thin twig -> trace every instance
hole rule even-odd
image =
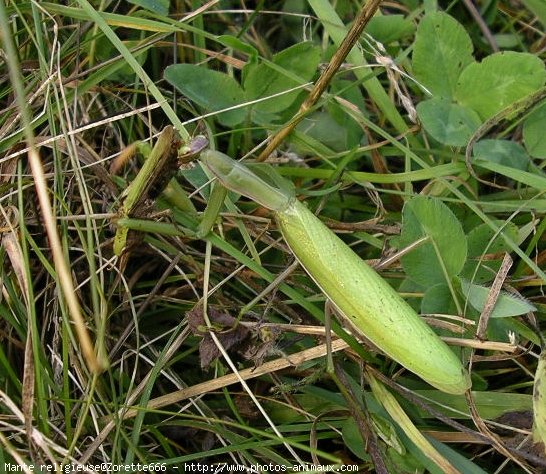
[[[371,420],[367,409],[362,409],[361,405],[365,397],[359,397],[353,390],[349,382],[345,373],[340,364],[336,363],[334,366],[336,376],[344,388],[344,397],[347,402],[349,409],[354,420],[363,439],[367,445],[367,451],[371,458],[377,474],[388,474],[388,470],[382,457],[376,434],[372,427]]]
[[[354,23],[328,65],[317,81],[292,121],[273,135],[266,147],[261,153],[256,161],[265,161],[269,156],[291,132],[317,102],[324,92],[334,76],[361,35],[363,30],[375,13],[382,0],[369,0],[367,4],[362,8]]]
[[[492,48],[493,52],[500,52],[499,48],[495,38],[488,27],[478,10],[471,0],[463,0],[464,5],[477,23],[485,38]]]
[[[132,408],[123,413],[118,414],[124,419],[134,418],[138,412],[143,409],[148,410],[156,410],[175,403],[194,397],[206,394],[239,382],[241,380],[249,380],[271,372],[275,372],[326,355],[326,345],[324,344],[294,354],[290,354],[290,361],[285,357],[279,358],[265,363],[259,367],[240,370],[237,374],[233,373],[214,379],[152,399],[150,399],[146,407]],[[348,345],[345,341],[338,339],[332,342],[332,352],[334,352],[346,349]]]
[[[481,313],[476,334],[476,338],[482,341],[485,339],[485,335],[490,317],[497,301],[499,297],[502,286],[508,274],[508,272],[512,265],[513,261],[509,254],[505,253],[501,266],[489,290],[484,307]]]

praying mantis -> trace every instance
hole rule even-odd
[[[433,386],[447,393],[462,394],[471,387],[470,377],[457,356],[380,275],[370,267],[348,246],[328,228],[302,203],[290,191],[276,187],[262,180],[247,167],[218,151],[208,150],[202,151],[206,145],[202,139],[197,139],[195,149],[191,153],[192,159],[197,157],[225,188],[245,196],[272,211],[278,227],[286,243],[301,265],[331,303],[342,321],[355,330],[358,335],[363,336],[391,358]],[[151,158],[174,155],[172,146],[168,144],[168,139],[173,133],[172,129],[168,129],[160,139]],[[128,209],[140,200],[133,196],[134,190],[129,190],[130,202],[124,201],[119,218],[120,223],[127,222]],[[122,252],[128,230],[121,225],[118,230],[115,248],[117,254]],[[203,237],[203,225],[197,227],[196,237]],[[151,164],[147,164],[146,170],[156,169]],[[148,183],[149,175],[140,181]],[[222,202],[225,194],[219,193]]]
[[[249,198],[272,211],[283,238],[301,265],[337,310],[338,314],[362,335],[394,360],[435,387],[447,393],[462,394],[471,387],[470,377],[455,354],[398,294],[395,290],[338,237],[319,220],[307,207],[288,192],[272,186],[264,181],[242,164],[217,151],[207,150],[200,154],[200,159],[225,187]]]

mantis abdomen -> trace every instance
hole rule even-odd
[[[438,389],[450,393],[463,394],[470,386],[470,379],[456,355],[398,294],[393,288],[299,201],[294,200],[285,210],[275,212],[275,216],[284,239],[305,270],[329,299],[357,330],[390,357]]]

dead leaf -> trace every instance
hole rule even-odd
[[[228,351],[233,348],[239,349],[241,344],[246,340],[249,335],[249,330],[238,323],[237,319],[227,314],[209,307],[208,311],[208,315],[212,328],[209,329],[203,317],[203,309],[201,305],[197,305],[191,310],[186,313],[189,326],[193,334],[202,336],[203,338],[200,343],[199,348],[201,366],[203,369],[207,367],[216,359],[220,356],[220,351],[210,335],[210,330],[214,330],[218,339],[226,351]]]

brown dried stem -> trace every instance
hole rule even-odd
[[[328,65],[319,78],[291,122],[279,130],[276,134],[272,136],[266,147],[261,153],[256,161],[265,161],[271,154],[291,132],[317,102],[324,92],[334,76],[359,38],[363,30],[375,13],[382,0],[369,0],[361,10],[354,23]]]

